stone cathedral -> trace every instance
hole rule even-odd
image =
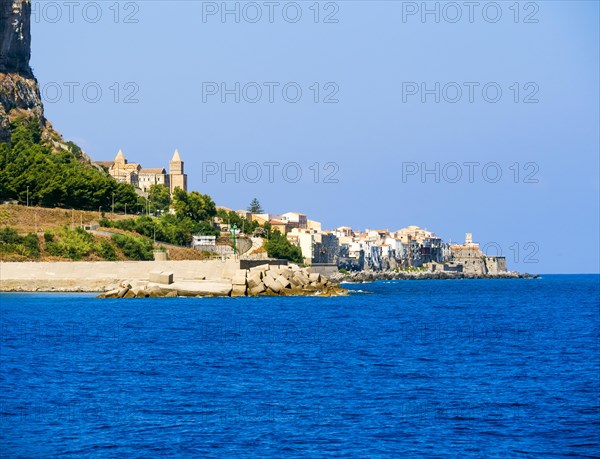
[[[96,163],[100,166],[105,167],[110,175],[118,182],[129,184],[144,192],[149,192],[151,185],[162,185],[168,188],[172,195],[177,186],[187,192],[187,176],[184,171],[184,163],[179,154],[178,150],[175,150],[172,158],[169,162],[169,170],[168,174],[164,168],[144,168],[138,163],[129,163],[120,149],[118,153],[113,161],[100,161]]]

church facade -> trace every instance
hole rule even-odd
[[[144,168],[138,163],[129,163],[123,154],[120,149],[114,160],[111,162],[101,161],[96,164],[106,167],[109,173],[117,182],[124,183],[131,185],[145,193],[149,191],[152,185],[161,185],[167,187],[172,195],[177,186],[187,192],[187,176],[184,171],[184,163],[179,154],[178,150],[175,150],[172,158],[169,162],[169,169],[168,173],[164,168]]]

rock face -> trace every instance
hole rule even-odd
[[[28,78],[33,78],[33,74],[29,63],[31,51],[30,17],[31,13],[31,5],[30,0],[3,0],[0,5],[0,72],[5,73],[15,73]]]
[[[9,122],[18,116],[37,117],[45,128],[45,123],[43,107],[38,83],[34,76],[29,63],[31,52],[31,40],[30,27],[31,5],[30,0],[1,0],[0,5],[0,142],[6,142],[10,140]]]

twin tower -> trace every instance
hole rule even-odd
[[[163,168],[143,168],[139,163],[129,163],[120,149],[113,162],[98,162],[99,165],[108,167],[108,172],[116,181],[129,184],[145,192],[149,191],[152,185],[161,185],[167,187],[172,195],[177,186],[187,192],[187,176],[184,172],[184,163],[176,149],[172,158],[169,162],[169,173]]]

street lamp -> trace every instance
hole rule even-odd
[[[236,235],[237,225],[234,223],[230,229],[232,241],[233,241],[233,245],[234,255],[238,254],[237,253],[236,240]]]

